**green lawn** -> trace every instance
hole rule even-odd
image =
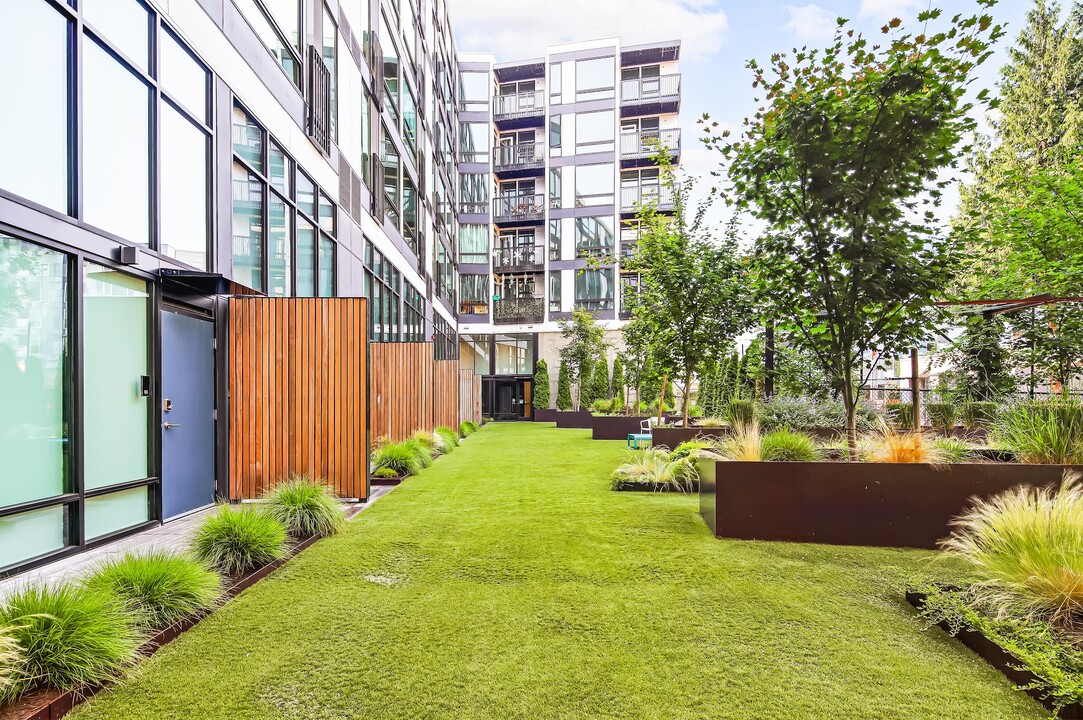
[[[252,719],[427,718],[591,718],[890,719],[1043,718],[1039,706],[939,631],[925,631],[901,597],[906,578],[946,570],[925,552],[725,541],[710,538],[693,496],[609,492],[607,476],[625,452],[621,442],[590,441],[588,432],[522,424],[487,426],[457,450],[359,515],[344,535],[318,544],[153,657],[137,679],[99,696],[74,714],[78,720],[135,718]]]

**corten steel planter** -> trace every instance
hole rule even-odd
[[[1031,684],[1037,679],[1033,673],[1023,668],[1023,664],[1014,656],[976,630],[963,629],[953,637],[1007,677],[1017,686],[1022,688]],[[1062,720],[1083,720],[1083,704],[1074,703],[1063,707],[1056,716]],[[920,610],[925,605],[926,595],[920,592],[907,591],[905,596],[908,603]],[[1040,689],[1032,688],[1025,691],[1052,712],[1054,707],[1047,699],[1043,698]],[[938,627],[949,633],[951,629],[946,622],[941,622]]]
[[[626,416],[609,416],[593,415],[591,425],[593,440],[619,440],[626,441],[629,434],[640,433],[642,422],[648,419],[647,416],[638,416],[634,415]]]
[[[988,497],[1020,485],[1046,486],[1059,484],[1066,469],[1083,469],[1079,466],[988,463],[946,465],[830,462],[732,462],[705,455],[699,461],[701,514],[717,538],[936,549],[938,540],[950,535],[949,522],[971,506],[974,497]]]
[[[558,428],[590,429],[593,416],[589,410],[581,410],[577,411],[556,411],[556,424]]]
[[[714,438],[724,438],[732,436],[733,430],[727,427],[717,428],[704,428],[698,427],[682,428],[654,428],[652,432],[652,447],[659,447],[664,446],[672,450],[682,443],[693,440],[699,437]]]
[[[533,410],[533,420],[536,422],[557,422],[557,415],[558,411],[555,409],[547,408],[539,409],[537,408]]]
[[[407,476],[385,477],[380,477],[373,474],[370,477],[370,484],[374,486],[396,486],[402,483]]]

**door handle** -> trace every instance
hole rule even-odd
[[[180,423],[163,422],[163,428],[167,430],[181,427]]]

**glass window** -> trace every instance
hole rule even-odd
[[[148,520],[148,488],[144,486],[86,499],[84,503],[86,539],[90,540],[140,524]]]
[[[460,181],[460,195],[461,211],[465,213],[488,213],[488,198],[489,180],[487,174],[471,173],[463,173],[459,175]]]
[[[419,251],[417,227],[417,192],[412,180],[404,174],[403,181],[402,233],[408,244],[415,253]]]
[[[183,106],[201,122],[207,123],[207,114],[209,75],[203,66],[168,32],[160,33],[158,75],[161,87],[174,100]]]
[[[556,167],[549,170],[549,208],[560,208],[562,201],[562,167]]]
[[[576,61],[576,100],[609,98],[614,97],[615,79],[615,58],[610,57]]]
[[[263,290],[262,255],[263,230],[262,225],[262,185],[256,176],[252,175],[241,164],[234,162],[233,167],[233,244],[233,278],[242,284],[257,290]]]
[[[318,225],[325,231],[333,235],[335,232],[335,208],[329,197],[324,192],[319,192],[319,212]]]
[[[64,255],[0,233],[0,388],[4,388],[0,411],[0,452],[6,477],[18,478],[18,482],[0,481],[0,507],[60,495],[68,490],[68,423],[66,419],[70,406],[67,390],[70,376],[68,340],[68,262]],[[0,549],[0,566],[7,564],[5,551]],[[5,520],[0,519],[0,539],[5,533]],[[23,518],[21,528],[38,520]],[[0,541],[0,548],[8,548],[7,541]]]
[[[501,375],[527,374],[533,371],[533,341],[529,338],[506,336],[496,336],[494,343],[494,348],[496,364],[496,374]]]
[[[147,71],[149,67],[148,63],[150,30],[149,13],[143,5],[135,0],[82,0],[81,5],[85,19],[103,36],[141,69]]]
[[[614,166],[610,163],[603,164],[576,166],[575,171],[575,181],[576,207],[613,204],[614,187]]]
[[[314,219],[316,218],[315,203],[315,185],[307,176],[299,172],[297,175],[297,205],[300,211]]]
[[[148,363],[148,289],[145,281],[90,263],[85,263],[83,268],[84,342],[83,355],[84,489],[95,489],[149,477],[148,440],[148,398],[141,394],[141,377],[150,374]]]
[[[460,123],[460,149],[463,162],[484,163],[488,162],[491,140],[491,133],[488,123]]]
[[[0,518],[0,568],[13,565],[19,562],[61,549],[67,545],[68,509],[64,506],[53,506]]]
[[[83,186],[84,220],[129,241],[145,245],[149,244],[150,211],[149,200],[149,90],[144,83],[121,65],[96,43],[84,37],[83,100]]]
[[[160,250],[163,254],[200,269],[207,269],[208,227],[208,137],[202,130],[167,103],[161,105],[161,137],[168,140],[160,143]]]
[[[254,168],[259,171],[263,171],[262,154],[262,129],[240,108],[235,106],[233,110],[233,149],[234,153],[250,164]]]
[[[335,251],[334,242],[326,236],[321,234],[319,242],[319,297],[334,297],[335,262]]]
[[[332,139],[337,137],[337,28],[333,19],[326,6],[324,6],[322,36],[322,57],[330,77],[330,130]]]
[[[598,152],[612,152],[615,146],[614,142],[615,134],[615,113],[611,110],[596,112],[576,114],[576,134],[575,138],[577,151]]]
[[[397,118],[399,86],[399,63],[396,48],[387,30],[389,26],[385,18],[381,23],[379,36],[381,48],[383,52],[383,68],[385,91],[385,95],[392,105],[390,109],[392,116]]]
[[[459,77],[459,97],[461,109],[471,111],[483,111],[488,109],[490,88],[491,88],[489,73],[485,72],[462,72]]]
[[[459,225],[459,263],[476,264],[488,264],[489,260],[488,237],[489,227],[485,225],[464,223]]]
[[[278,145],[273,141],[269,143],[268,153],[269,179],[272,186],[288,198],[290,193],[291,176],[289,159]],[[308,201],[311,202],[311,182],[308,182]],[[299,194],[298,203],[302,199]],[[311,210],[306,210],[311,216]]]
[[[562,91],[562,68],[561,63],[551,63],[549,66],[549,83],[550,95],[559,96]]]
[[[575,219],[575,238],[577,250],[592,252],[611,250],[614,245],[613,217],[587,217]]]
[[[315,258],[316,248],[315,243],[316,231],[312,224],[302,219],[298,221],[296,244],[297,248],[296,275],[296,295],[300,297],[315,297]]]
[[[613,308],[613,274],[612,269],[588,269],[579,271],[576,276],[575,287],[575,301],[577,309],[596,310],[607,310]]]
[[[561,271],[552,271],[549,277],[549,312],[561,312],[562,307],[561,300]]]
[[[550,147],[561,147],[561,131],[562,115],[554,115],[550,117],[549,126],[549,143]]]
[[[68,127],[68,88],[69,22],[44,0],[22,0],[4,4],[4,19],[0,24],[0,65],[5,69],[0,75],[0,97],[5,98],[6,110],[0,113],[0,187],[59,212],[68,212],[68,160],[69,150]],[[18,112],[8,104],[18,99]]]
[[[404,143],[409,150],[411,155],[416,157],[418,149],[417,146],[417,127],[416,105],[413,93],[408,85],[404,84],[402,88],[402,116],[403,120],[402,127],[402,136]]]
[[[295,84],[300,85],[300,63],[291,44],[299,49],[299,13],[298,0],[267,0],[267,4],[274,16],[274,23],[254,0],[233,0],[271,54],[282,67]],[[292,6],[292,17],[290,12]]]
[[[561,260],[562,233],[561,228],[561,220],[557,219],[549,221],[549,229],[548,233],[549,239],[549,258],[552,260]]]
[[[268,295],[283,297],[291,295],[290,270],[291,263],[290,252],[293,211],[282,198],[272,191],[269,195],[268,218]]]

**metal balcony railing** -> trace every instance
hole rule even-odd
[[[622,158],[648,158],[658,155],[664,147],[672,156],[678,154],[680,150],[680,129],[665,129],[661,130],[647,130],[634,133],[621,134],[620,151]]]
[[[542,245],[530,246],[524,245],[497,249],[493,252],[493,265],[494,271],[538,271],[544,269],[545,247]]]
[[[498,146],[493,149],[493,166],[496,171],[526,169],[543,167],[545,155],[545,143],[523,143],[512,145]]]
[[[671,210],[675,208],[675,200],[672,188],[660,185],[641,185],[621,188],[621,212],[632,212],[642,205],[653,204],[657,210]]]
[[[514,324],[534,322],[540,322],[544,320],[544,309],[545,299],[541,297],[520,297],[497,300],[493,304],[493,322],[501,324]]]
[[[626,80],[621,81],[621,103],[629,103],[649,102],[664,100],[678,100],[680,95],[680,73],[655,77]]]
[[[519,93],[493,96],[493,113],[494,119],[503,119],[538,115],[544,113],[544,98],[541,91],[528,91]]]
[[[521,195],[497,197],[494,201],[493,216],[496,223],[504,222],[537,221],[544,220],[546,198],[541,194]]]

